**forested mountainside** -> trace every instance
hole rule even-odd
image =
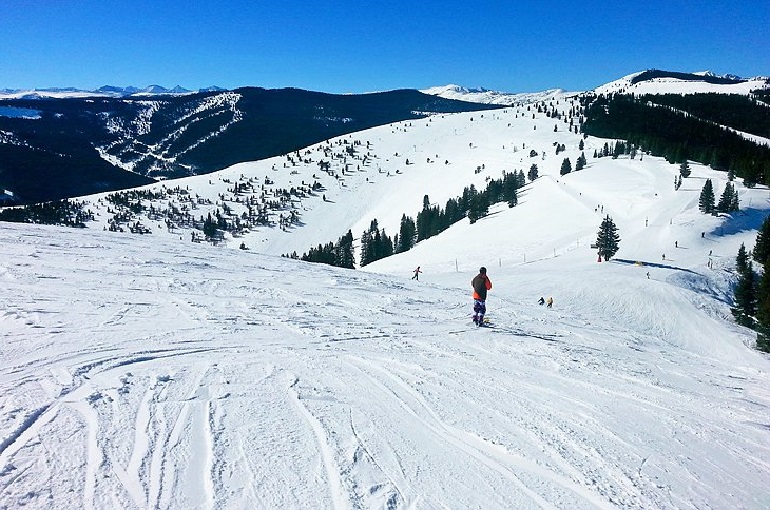
[[[654,155],[663,156],[675,163],[692,160],[710,165],[714,168],[733,172],[750,183],[767,183],[770,178],[770,146],[755,137],[767,137],[770,132],[770,110],[767,105],[750,97],[723,94],[653,95],[638,96],[621,94],[603,96],[587,95],[582,98],[586,117],[581,129],[584,133],[599,137],[621,139],[637,145]]]
[[[423,94],[412,89],[359,95],[336,95],[293,89],[270,90],[248,87],[230,91],[173,96],[116,98],[14,99],[0,101],[0,188],[9,191],[14,203],[28,204],[138,186],[155,180],[208,173],[244,161],[258,160],[294,151],[313,143],[387,123],[423,117],[428,114],[496,109],[500,106],[470,103]]]

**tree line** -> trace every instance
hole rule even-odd
[[[94,219],[93,213],[85,208],[85,202],[67,199],[28,205],[21,207],[0,209],[0,221],[27,223],[48,224],[79,228],[86,228],[86,222]]]
[[[738,323],[753,329],[757,332],[757,348],[766,352],[770,352],[770,215],[764,221],[758,232],[753,250],[749,253],[742,242],[736,257],[736,269],[738,276],[738,280],[734,289],[734,305],[732,312]],[[753,261],[762,267],[762,273],[758,274],[754,269]]]
[[[518,202],[517,190],[524,186],[526,181],[523,171],[504,172],[502,178],[489,180],[484,190],[480,191],[472,184],[464,188],[462,195],[448,199],[444,207],[432,204],[428,195],[423,196],[423,209],[416,215],[416,219],[403,214],[401,219],[399,233],[391,237],[379,225],[376,219],[372,220],[369,228],[362,233],[360,263],[361,267],[394,254],[408,251],[418,242],[443,232],[456,222],[467,217],[471,224],[487,215],[491,205],[505,201],[511,208],[516,206]],[[299,256],[295,252],[286,256],[307,261],[325,263],[334,266],[352,268],[354,264],[352,252],[352,233],[350,232],[337,241],[318,246]]]

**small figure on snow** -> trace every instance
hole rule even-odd
[[[414,270],[414,274],[412,278],[410,279],[419,280],[419,274],[421,273],[420,266],[419,266]]]
[[[541,306],[545,303],[545,299],[541,296],[538,302],[539,305]]]
[[[479,274],[474,277],[471,282],[471,285],[473,289],[474,309],[473,321],[477,326],[482,327],[486,310],[485,302],[487,293],[492,287],[491,282],[487,276],[487,271],[485,267],[481,267],[479,270]]]
[[[547,308],[552,308],[553,302],[553,298],[551,297],[549,297],[546,303],[547,303]]]

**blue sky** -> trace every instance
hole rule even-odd
[[[451,83],[509,92],[530,92],[559,87],[568,90],[587,90],[630,73],[650,68],[684,71],[709,70],[743,76],[770,75],[770,1],[706,1],[656,0],[635,2],[565,1],[540,2],[447,0],[415,2],[392,0],[383,3],[323,0],[202,2],[177,0],[118,2],[107,0],[21,0],[3,3],[0,13],[0,89],[69,86],[91,89],[104,85],[181,85],[191,89],[214,85],[230,88],[248,85],[276,88],[290,86],[333,93],[364,92],[402,88],[423,88]]]

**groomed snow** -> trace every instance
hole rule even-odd
[[[767,508],[770,504],[770,359],[753,349],[753,333],[734,324],[729,311],[735,252],[742,241],[750,248],[769,206],[766,188],[746,189],[737,182],[742,211],[732,216],[706,216],[697,211],[698,195],[707,177],[721,195],[726,176],[697,164],[678,192],[672,185],[679,168],[653,156],[592,159],[605,140],[586,138],[587,169],[560,177],[562,158],[577,159],[579,138],[561,122],[523,109],[439,116],[377,128],[344,138],[370,142],[371,163],[339,180],[319,171],[316,147],[310,147],[313,163],[284,166],[287,157],[237,165],[216,174],[169,182],[215,200],[240,175],[274,181],[270,189],[319,179],[327,200],[316,195],[299,201],[304,226],[259,229],[218,247],[190,242],[188,232],[152,227],[152,236],[105,232],[108,203],[87,197],[99,220],[84,230],[4,223],[0,225],[1,344],[0,389],[0,508],[657,508]],[[535,162],[542,176],[522,189],[515,209],[500,203],[474,225],[465,220],[407,252],[351,271],[277,257],[336,239],[350,228],[357,238],[374,217],[393,236],[403,213],[416,216],[425,194],[441,206],[472,182],[478,187],[507,171],[527,170]],[[485,264],[494,286],[487,301],[492,328],[478,330],[472,324],[469,280]],[[598,263],[591,245],[606,214],[617,223],[622,242],[614,261]],[[555,298],[553,310],[536,305],[539,296]],[[419,281],[409,279],[418,264],[423,270]],[[556,157],[553,142],[568,148]],[[196,216],[213,209],[201,204]]]

